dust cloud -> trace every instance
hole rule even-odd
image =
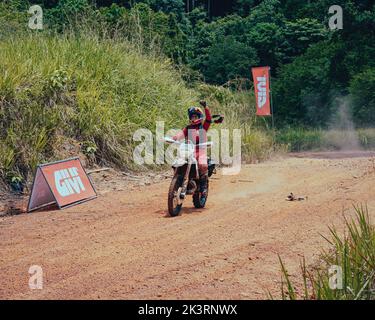
[[[344,97],[338,97],[335,102],[338,104],[336,113],[333,115],[329,125],[328,131],[324,135],[324,139],[327,145],[332,147],[337,150],[344,151],[361,151],[362,149],[358,135],[355,129],[354,123],[352,119],[351,104],[351,100],[349,96]]]

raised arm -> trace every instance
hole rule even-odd
[[[212,122],[212,118],[210,110],[207,106],[206,102],[205,101],[201,101],[200,104],[204,107],[205,115],[205,120],[203,126],[204,130],[208,131],[209,128]]]

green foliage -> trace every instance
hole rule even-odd
[[[302,54],[306,51],[306,49],[314,43],[324,40],[328,38],[329,32],[325,26],[316,19],[304,18],[302,19],[298,19],[294,21],[286,21],[285,28],[285,38],[286,42],[283,47],[284,47],[284,62],[290,62],[293,58]]]
[[[354,131],[346,130],[334,130],[308,129],[300,127],[294,128],[285,128],[278,130],[275,136],[275,140],[277,144],[286,146],[288,150],[293,152],[310,151],[322,151],[350,149],[353,145],[365,149],[370,150],[375,150],[375,129],[371,128],[363,129],[358,129]]]
[[[61,32],[66,29],[70,30],[79,29],[79,26],[82,24],[83,20],[88,20],[92,23],[97,22],[94,15],[94,8],[90,5],[89,0],[60,0],[56,6],[50,9],[44,11],[44,22],[47,28]]]
[[[192,19],[192,24],[195,28],[192,39],[190,40],[191,56],[188,61],[195,69],[199,69],[204,75],[206,80],[212,83],[223,83],[231,79],[234,73],[225,72],[226,79],[222,79],[223,73],[219,72],[216,80],[211,71],[207,66],[210,56],[216,49],[214,46],[221,42],[227,37],[236,41],[237,47],[248,48],[252,51],[256,51],[257,60],[259,65],[270,65],[274,74],[278,74],[278,69],[281,64],[292,61],[297,56],[305,52],[308,47],[315,43],[328,38],[328,32],[321,22],[315,19],[298,19],[294,21],[287,21],[282,11],[282,4],[276,0],[267,0],[262,2],[249,10],[248,14],[244,15],[242,10],[237,10],[241,15],[229,15],[211,22],[206,22],[201,16],[198,20],[193,14]],[[241,55],[233,58],[229,68],[239,63],[247,64],[248,68],[247,77],[250,77],[249,68],[254,64],[253,55],[246,56]],[[254,1],[246,1],[238,4],[238,6],[243,8],[250,5],[254,5]],[[236,62],[237,58],[241,59],[241,62]]]
[[[250,25],[255,27],[259,23],[273,23],[279,26],[283,25],[285,21],[285,17],[281,9],[282,8],[281,1],[277,0],[262,0],[259,4],[252,8],[249,15],[249,16],[245,19],[249,21]]]
[[[251,10],[255,5],[257,1],[255,0],[237,0],[235,4],[234,11],[240,15],[243,16],[248,16]]]
[[[256,120],[253,108],[248,107],[248,97],[246,93],[237,95],[228,89],[204,85],[198,92],[187,89],[178,72],[174,69],[169,61],[141,54],[128,42],[102,38],[84,32],[79,36],[75,35],[53,36],[40,34],[1,41],[0,58],[2,62],[0,69],[0,173],[3,178],[17,174],[27,179],[38,163],[75,155],[80,152],[86,156],[89,164],[97,163],[135,169],[132,158],[133,143],[132,134],[139,128],[147,128],[153,131],[157,120],[166,121],[166,128],[181,128],[186,125],[186,108],[198,100],[197,96],[208,100],[215,111],[226,115],[225,128],[240,128],[247,131],[244,143],[244,157],[250,161],[267,158],[272,151],[273,142],[269,135],[255,128]],[[19,54],[14,55],[15,48]]]
[[[192,12],[187,13],[187,17],[190,23],[193,28],[199,25],[200,24],[202,25],[206,22],[208,22],[207,17],[207,12],[201,8],[198,7],[191,11]]]
[[[275,152],[276,145],[275,144],[271,132],[267,131],[263,129],[251,128],[247,127],[242,130],[242,144],[243,160],[249,163],[253,163],[265,160],[270,158]],[[282,149],[280,148],[276,151],[281,151]]]
[[[287,146],[288,150],[293,152],[297,152],[311,150],[315,150],[323,148],[323,134],[321,130],[306,130],[302,128],[291,128],[285,129],[277,132],[276,137],[276,142],[283,145]]]
[[[44,90],[47,91],[48,94],[61,92],[65,89],[69,79],[68,80],[68,75],[67,71],[62,69],[59,69],[54,71],[51,77],[47,79]]]
[[[179,113],[194,100],[194,94],[185,87],[177,72],[173,69],[169,62],[138,54],[129,43],[88,36],[67,36],[55,37],[37,35],[18,39],[2,41],[0,47],[0,58],[2,62],[0,69],[0,112],[1,116],[0,129],[0,169],[3,175],[10,171],[20,172],[25,178],[38,163],[48,160],[59,159],[67,141],[92,142],[83,146],[83,153],[95,155],[97,162],[111,164],[120,167],[132,167],[132,135],[138,127],[154,129],[156,119],[165,120],[167,126],[183,126],[185,113]],[[14,49],[19,53],[14,55]]]
[[[355,101],[353,112],[355,121],[357,126],[365,126],[372,122],[366,119],[365,110],[361,109],[362,102],[359,97],[364,96],[371,101],[371,91],[361,92],[360,83],[366,88],[371,87],[371,71],[365,71],[374,67],[374,61],[371,57],[375,55],[375,35],[371,30],[375,28],[374,7],[367,4],[346,0],[335,3],[343,7],[344,13],[344,29],[335,32],[329,31],[329,38],[316,44],[309,44],[307,51],[293,60],[290,65],[282,66],[279,71],[275,93],[276,112],[279,112],[279,125],[290,124],[317,126],[325,126],[334,109],[334,97],[338,95],[347,95],[349,91],[354,93]],[[329,15],[325,12],[330,5],[329,1],[317,1],[305,7],[305,13],[312,16],[315,7],[317,19],[327,24]],[[310,36],[313,41],[326,38],[326,33],[316,20],[311,20],[310,31],[314,32]],[[301,52],[298,42],[294,45],[288,45],[289,48],[297,48],[297,52],[291,52],[287,49],[288,56],[304,52],[303,47]],[[291,31],[292,40],[300,33],[295,25]],[[286,26],[291,26],[289,21]]]
[[[336,94],[335,80],[331,70],[335,68],[335,56],[342,46],[326,42],[321,42],[309,48],[305,54],[297,58],[291,63],[280,68],[279,75],[273,85],[275,108],[275,114],[278,125],[292,125],[299,126],[303,125],[312,127],[327,125],[334,110],[333,100]]]
[[[251,47],[256,48],[257,55],[260,57],[261,65],[266,65],[271,66],[272,69],[276,67],[283,59],[283,54],[280,48],[283,42],[285,41],[282,29],[278,28],[280,27],[274,23],[262,22],[257,23],[255,27],[250,29],[246,34],[246,41]],[[247,61],[248,65],[253,66],[255,65],[248,62],[251,61]]]
[[[254,66],[257,64],[258,60],[257,54],[255,49],[235,40],[234,37],[229,36],[220,38],[209,48],[207,60],[202,63],[201,69],[207,81],[213,83],[224,84],[229,79],[233,79],[239,77],[247,77],[249,70],[249,64]]]
[[[123,20],[123,26],[119,33],[119,37],[124,36],[138,46],[140,51],[157,52],[165,55],[173,59],[175,62],[180,63],[184,62],[186,57],[186,36],[182,30],[182,26],[178,22],[177,18],[175,14],[167,14],[161,11],[155,12],[146,3],[137,3],[128,11],[124,11],[122,18]]]
[[[352,80],[350,84],[350,92],[352,96],[353,105],[353,116],[357,123],[360,123],[365,126],[373,126],[375,122],[375,68],[370,68],[355,76]]]
[[[358,132],[358,137],[362,147],[365,149],[375,150],[375,129],[371,128],[372,129],[369,128],[365,129],[360,129],[356,132]]]
[[[195,1],[196,7],[190,12],[184,13],[184,0],[141,0],[125,2],[96,1],[97,6],[88,0],[64,0],[58,1],[39,0],[45,9],[45,23],[48,30],[62,32],[67,29],[79,34],[83,24],[94,28],[102,24],[109,35],[128,39],[137,45],[139,51],[153,52],[171,58],[186,75],[186,79],[204,79],[211,84],[223,84],[238,77],[251,78],[250,69],[252,65],[270,65],[274,79],[274,102],[277,126],[298,125],[325,127],[328,122],[328,115],[335,110],[334,101],[335,96],[353,93],[355,103],[354,118],[358,126],[367,126],[374,121],[371,116],[367,117],[366,110],[371,110],[371,91],[362,92],[371,86],[372,72],[366,70],[374,68],[375,42],[373,31],[375,27],[374,6],[368,1],[343,0],[335,2],[344,9],[344,30],[334,31],[328,30],[329,8],[332,4],[329,0],[303,2],[294,0],[266,0],[262,1],[248,0],[231,1],[231,6],[226,9],[226,16],[211,18],[213,9],[208,13],[207,2]],[[25,29],[27,4],[19,0],[7,0],[0,8],[0,37],[17,29]]]
[[[40,161],[55,157],[61,140],[81,141],[81,150],[93,160],[121,165],[129,165],[129,134],[139,125],[150,127],[162,108],[166,108],[168,123],[183,123],[178,107],[186,106],[198,94],[209,97],[229,115],[229,127],[240,126],[244,131],[244,147],[250,158],[262,158],[273,148],[274,139],[291,146],[291,150],[304,150],[322,146],[336,148],[338,144],[326,141],[327,135],[319,130],[282,130],[279,138],[259,130],[269,126],[265,119],[258,120],[254,115],[254,98],[252,92],[233,94],[226,88],[204,85],[197,92],[193,89],[202,78],[212,84],[227,84],[230,89],[239,78],[251,78],[250,67],[256,65],[271,65],[275,118],[278,127],[327,127],[337,106],[335,97],[351,94],[354,119],[357,127],[371,126],[374,122],[374,70],[375,66],[374,7],[370,1],[343,0],[335,2],[344,8],[344,30],[327,31],[329,0],[303,2],[294,0],[236,0],[223,17],[212,17],[212,7],[209,13],[204,1],[196,1],[197,8],[185,14],[183,0],[104,1],[78,0],[36,0],[31,3],[41,4],[44,10],[44,30],[36,32],[27,29],[29,1],[5,0],[0,3],[0,117],[0,175],[10,171],[24,175]],[[372,130],[358,130],[362,145],[370,149],[373,145]],[[239,120],[239,114],[248,122]],[[340,137],[335,131],[331,136]]]
[[[124,8],[114,3],[111,6],[107,7],[103,7],[99,9],[100,13],[105,21],[110,25],[114,26],[114,27],[121,23],[123,19],[127,12],[128,11]]]
[[[283,300],[297,300],[298,298],[316,300],[375,300],[375,294],[375,229],[370,220],[367,207],[357,206],[355,208],[356,214],[355,219],[345,219],[346,228],[345,233],[342,237],[334,227],[329,228],[331,237],[327,240],[333,249],[329,252],[323,251],[321,265],[311,270],[307,270],[304,260],[301,266],[301,272],[304,285],[304,293],[297,293],[298,291],[290,279],[288,272],[280,257],[279,256],[283,278],[281,290],[281,295]],[[332,289],[330,286],[330,279],[331,275],[328,270],[330,266],[337,266],[341,267],[343,288]]]
[[[255,105],[254,96],[246,91],[242,92],[235,92],[225,87],[205,84],[201,84],[198,88],[200,95],[200,99],[207,100],[209,104],[215,112],[225,115],[225,121],[220,125],[220,129],[228,129],[232,133],[234,129],[241,130],[242,142],[241,152],[242,154],[242,160],[251,163],[264,160],[270,158],[273,153],[282,149],[275,150],[276,148],[272,133],[255,114]]]
[[[136,0],[135,3],[144,3],[146,4],[155,11],[162,11],[166,13],[173,13],[179,15],[183,13],[185,5],[183,0]]]
[[[201,94],[200,96],[202,100],[208,99],[209,100],[217,101],[220,105],[229,105],[236,100],[236,95],[230,90],[224,87],[205,84],[200,84],[198,88]]]
[[[23,6],[21,1],[9,0],[0,3],[0,40],[11,36],[17,33],[24,32],[26,31],[26,23],[28,20],[28,16],[27,12]]]

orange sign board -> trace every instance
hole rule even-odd
[[[60,209],[90,200],[97,196],[96,192],[79,159],[80,158],[73,158],[43,165],[39,165],[35,176],[33,186],[28,205],[28,212],[38,209],[51,204],[56,203]]]
[[[252,68],[252,71],[254,83],[254,87],[256,100],[257,109],[256,114],[259,116],[267,116],[271,115],[270,90],[270,67],[258,67]]]

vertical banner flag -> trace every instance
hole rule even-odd
[[[42,165],[38,165],[28,205],[28,212],[56,203],[60,209],[69,206],[93,199],[97,196],[95,190],[80,161],[79,158],[74,158]]]
[[[266,66],[267,67],[256,67],[252,68],[252,72],[254,83],[255,95],[257,108],[256,115],[261,116],[271,116],[270,89],[270,67]]]

